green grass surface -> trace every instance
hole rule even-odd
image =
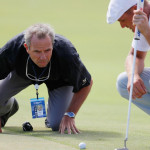
[[[124,62],[130,48],[133,35],[131,32],[126,29],[121,29],[118,22],[111,25],[106,24],[106,16],[108,0],[96,0],[92,1],[88,0],[78,0],[74,1],[70,0],[42,0],[44,1],[38,0],[6,0],[4,1],[0,0],[0,47],[2,47],[10,38],[26,29],[30,25],[38,22],[49,23],[55,28],[56,32],[65,36],[72,41],[80,55],[82,60],[93,77],[94,83],[90,94],[78,113],[76,120],[76,124],[82,133],[78,135],[61,135],[57,132],[52,132],[50,129],[46,129],[44,125],[44,119],[32,119],[29,99],[35,97],[34,87],[31,86],[15,96],[19,101],[20,108],[16,115],[10,118],[0,137],[0,149],[7,150],[9,147],[8,143],[11,144],[11,150],[35,150],[42,150],[44,146],[49,145],[49,148],[45,146],[45,149],[56,150],[79,149],[78,144],[83,141],[87,144],[87,150],[112,150],[115,148],[123,147],[123,142],[125,135],[127,117],[128,101],[121,98],[116,89],[116,78],[120,72],[124,71]],[[130,150],[150,150],[149,140],[150,142],[150,123],[149,116],[133,105],[132,106],[129,133],[129,140],[127,144]],[[28,121],[34,126],[34,132],[26,133],[22,131],[22,122]],[[43,84],[39,90],[41,96],[48,97],[46,88]],[[150,65],[149,64],[148,60],[146,60],[146,66]]]

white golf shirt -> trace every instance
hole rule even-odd
[[[137,43],[137,50],[142,51],[149,51],[150,50],[150,46],[144,36],[141,34],[140,39]],[[132,47],[135,48],[135,43],[136,43],[134,39],[133,39],[132,43]],[[150,16],[149,18],[149,26],[150,24]]]

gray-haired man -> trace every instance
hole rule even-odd
[[[9,41],[5,46],[0,49],[0,68],[1,72],[0,77],[0,108],[1,126],[4,127],[9,117],[16,113],[18,109],[18,104],[16,100],[13,96],[32,84],[41,85],[39,84],[45,83],[48,89],[49,96],[47,113],[46,126],[52,128],[52,130],[57,131],[59,130],[61,134],[67,129],[69,135],[72,131],[75,134],[79,133],[79,131],[76,127],[75,122],[75,116],[89,93],[92,85],[92,81],[91,76],[85,67],[80,59],[78,54],[75,48],[70,41],[63,37],[57,34],[55,36],[54,30],[49,25],[43,24],[35,24],[30,27],[24,32],[16,36]]]

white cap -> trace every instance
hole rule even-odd
[[[116,21],[130,8],[136,4],[137,4],[137,0],[110,0],[109,7],[108,5],[107,18],[107,23],[110,24],[114,23]]]

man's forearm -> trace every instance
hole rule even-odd
[[[146,31],[144,35],[146,39],[150,46],[150,26]]]
[[[131,55],[127,57],[125,65],[126,70],[128,77],[130,77],[132,73],[133,60],[133,56]],[[135,70],[134,74],[136,75],[140,75],[141,71],[142,72],[144,68],[144,62],[141,60],[137,58],[136,61],[135,66]]]
[[[147,52],[137,51],[136,56],[135,69],[134,74],[136,75],[140,75],[141,71],[142,72],[144,68],[144,62]],[[125,64],[125,68],[129,79],[130,76],[131,77],[132,72],[133,60],[134,54],[134,50],[132,47],[131,49],[128,56],[127,56]]]
[[[89,86],[83,88],[79,91],[76,93],[75,93],[73,97],[70,105],[67,111],[68,112],[74,112],[76,115],[78,111],[83,103],[87,97],[91,89],[93,83],[92,79],[91,82]]]

